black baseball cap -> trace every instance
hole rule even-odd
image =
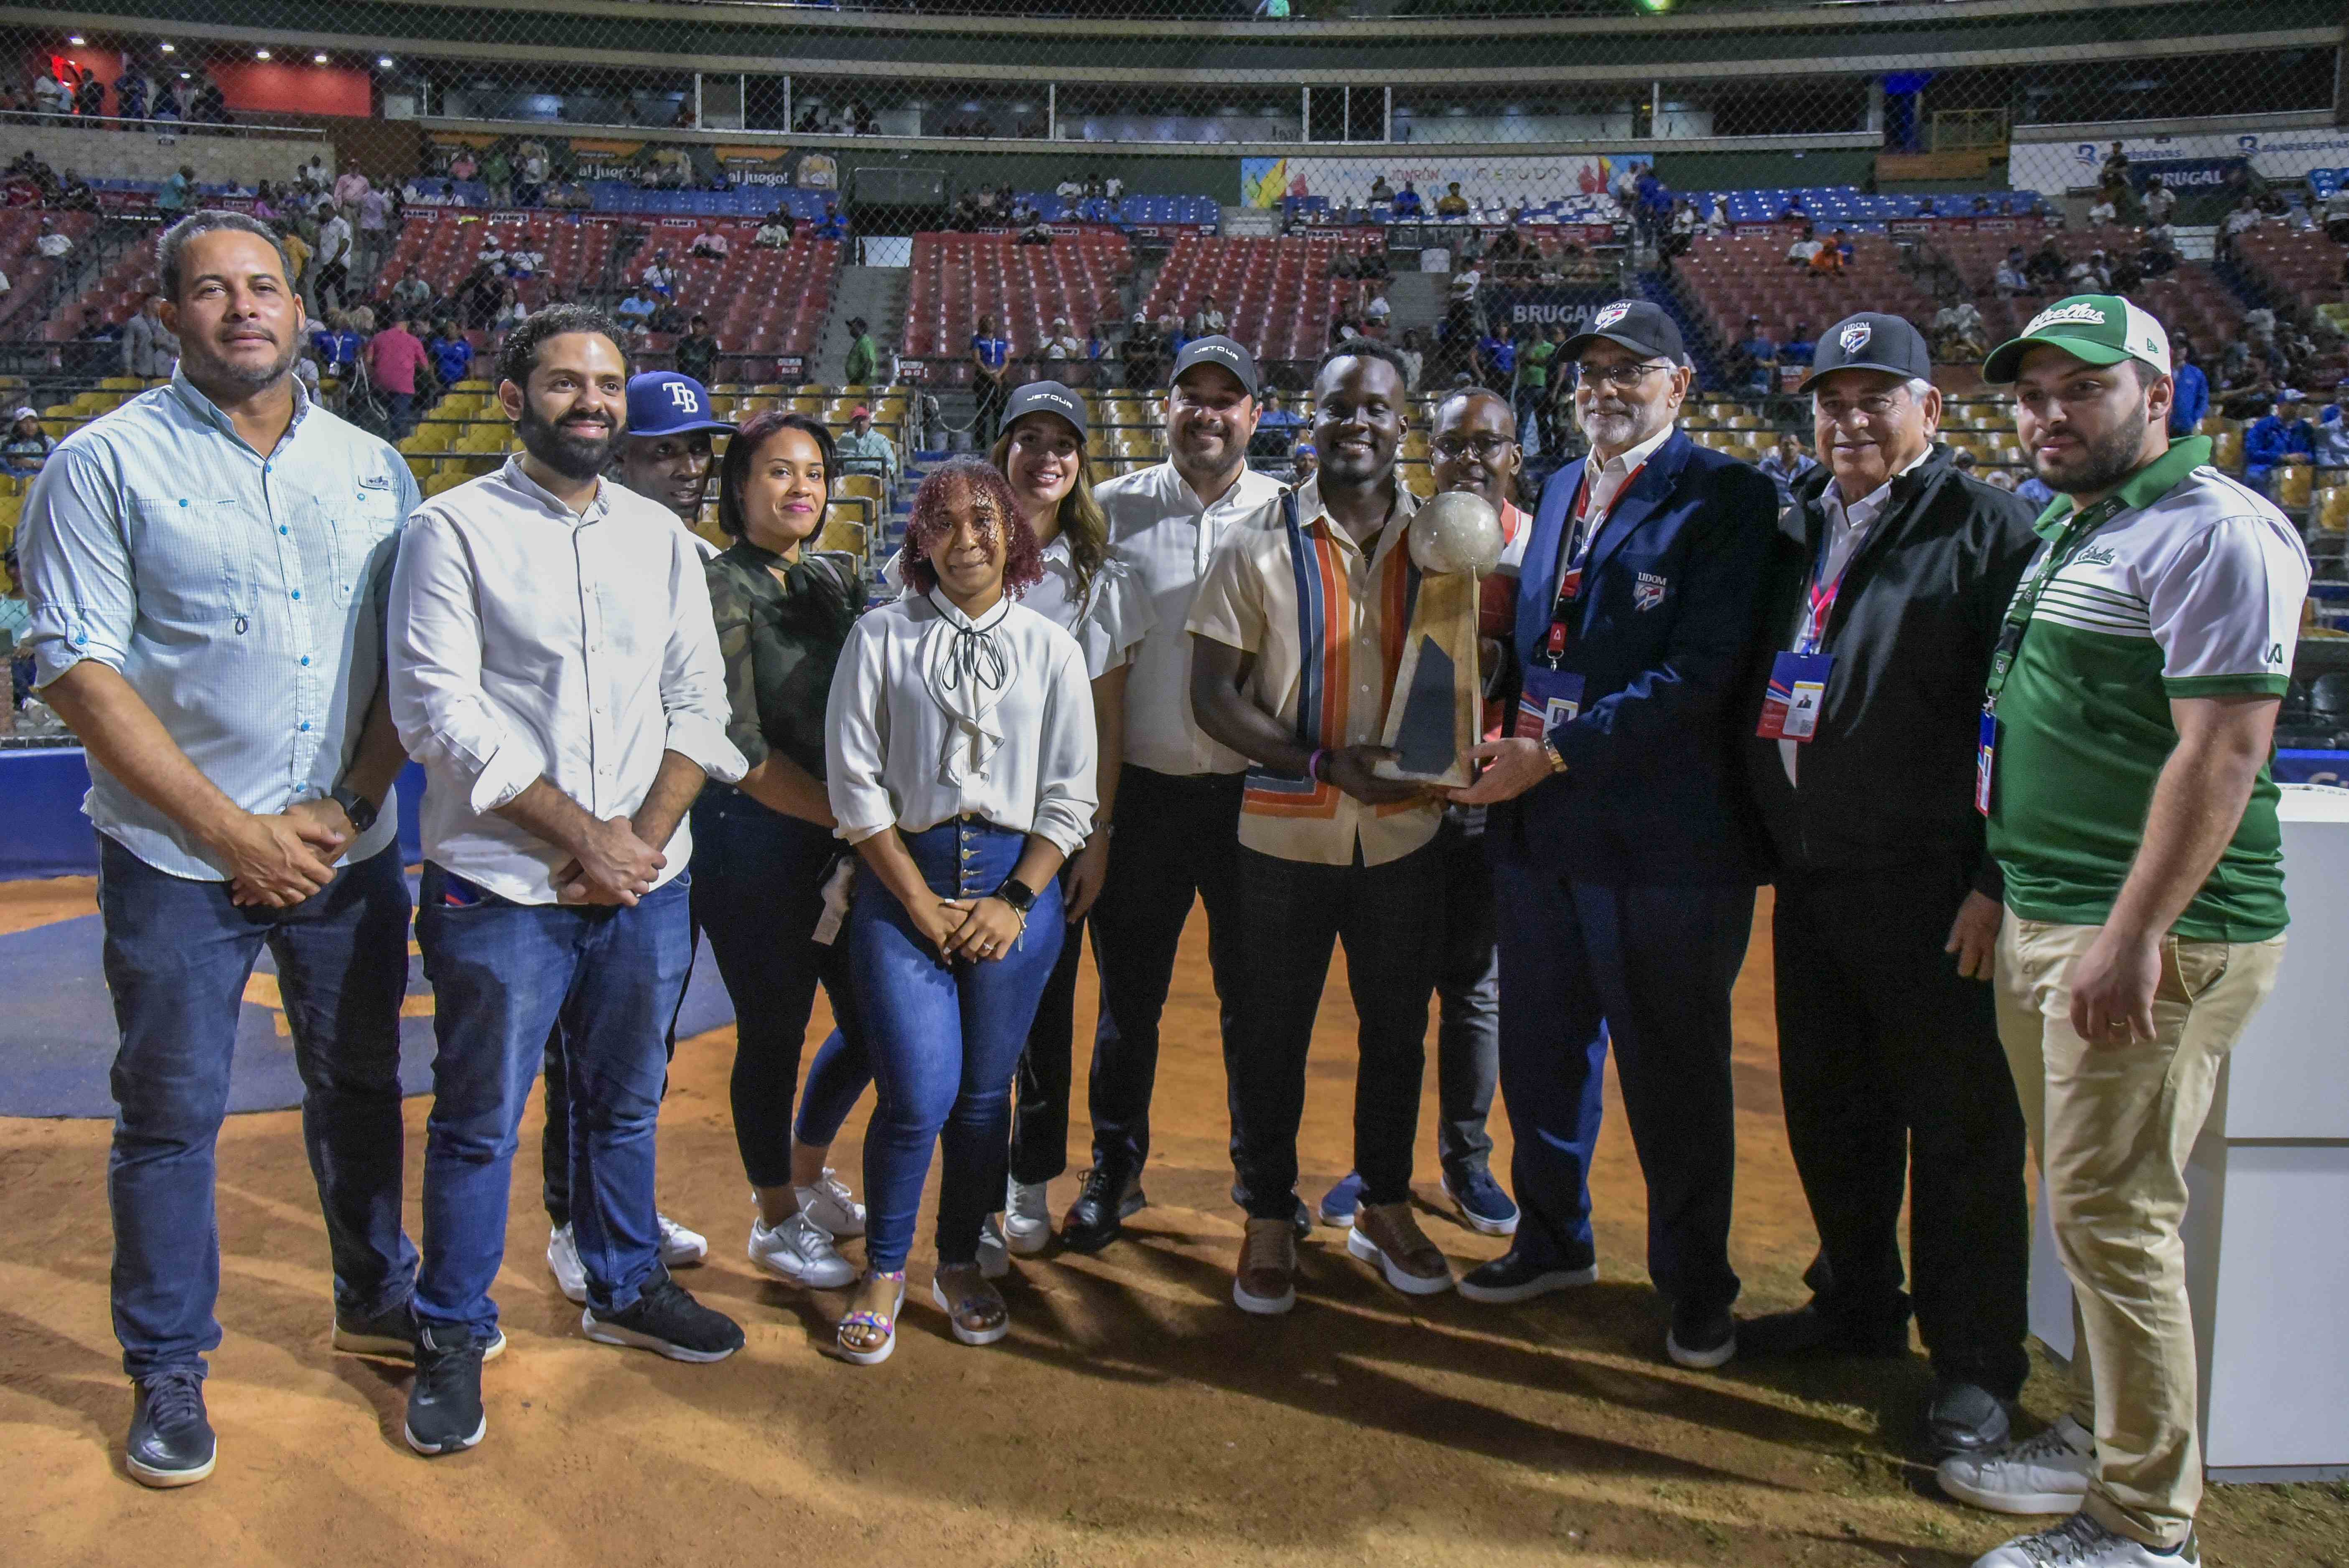
[[[1906,378],[1930,379],[1932,369],[1931,352],[1924,337],[1908,319],[1896,315],[1861,312],[1835,324],[1817,342],[1811,370],[1795,390],[1807,393],[1826,375],[1844,369],[1888,372]]]
[[[1247,349],[1234,339],[1225,335],[1211,335],[1189,341],[1176,357],[1170,378],[1170,385],[1180,380],[1190,369],[1199,365],[1212,365],[1235,376],[1251,399],[1258,395],[1259,380],[1256,362]]]
[[[1047,414],[1056,416],[1071,425],[1081,443],[1089,438],[1089,413],[1082,397],[1057,381],[1035,381],[1020,386],[1011,394],[1001,420],[1001,428],[1008,430],[1019,420],[1030,414]]]
[[[1661,356],[1676,366],[1686,367],[1689,363],[1682,333],[1671,317],[1659,306],[1646,300],[1624,299],[1603,306],[1593,315],[1589,326],[1568,338],[1560,348],[1563,357],[1576,357],[1593,341],[1608,340],[1644,358]]]

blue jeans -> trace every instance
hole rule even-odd
[[[516,904],[428,862],[422,878],[416,935],[436,996],[435,1104],[428,1121],[423,1189],[424,1251],[415,1299],[421,1322],[485,1336],[496,1328],[497,1308],[487,1293],[503,1257],[512,1164],[521,1118],[552,1027],[563,1023],[570,1083],[571,1143],[574,1233],[593,1309],[602,1315],[627,1309],[657,1266],[655,1137],[667,1063],[666,1036],[692,961],[688,871],[629,908]]]
[[[1023,938],[1001,959],[942,966],[935,949],[916,934],[901,904],[874,877],[861,877],[846,929],[851,967],[871,1052],[877,1104],[864,1139],[867,1264],[880,1272],[905,1267],[934,1144],[943,1141],[943,1167],[936,1247],[941,1266],[973,1262],[984,1217],[1001,1204],[1007,1168],[1011,1082],[1046,983],[1066,937],[1058,878],[1039,890]],[[978,898],[989,894],[1012,873],[1027,842],[1025,834],[959,818],[906,837],[906,845],[928,886],[942,898]]]
[[[829,830],[771,809],[734,788],[712,783],[693,807],[694,882],[691,904],[696,922],[706,933],[736,1012],[738,1045],[729,1089],[736,1134],[747,1177],[755,1187],[780,1187],[791,1184],[792,1104],[799,1084],[800,1056],[817,985],[823,983],[840,1027],[824,1041],[809,1072],[797,1127],[798,1141],[820,1147],[831,1142],[873,1078],[848,970],[845,936],[826,946],[812,940],[823,910],[823,887],[841,845]]]
[[[105,933],[103,962],[121,1037],[110,1080],[119,1110],[107,1173],[115,1234],[111,1306],[125,1371],[135,1379],[168,1367],[196,1366],[222,1336],[213,1315],[220,1277],[214,1194],[216,1138],[225,1114],[242,994],[264,943],[274,956],[304,1093],[303,1137],[324,1208],[338,1311],[369,1316],[406,1300],[414,1288],[418,1255],[400,1227],[403,1129],[398,1076],[398,1011],[405,990],[409,898],[396,846],[341,870],[326,888],[293,909],[236,908],[228,884],[177,877],[154,868],[101,834],[98,898]]]

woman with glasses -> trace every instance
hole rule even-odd
[[[797,412],[760,413],[730,438],[719,472],[719,527],[735,542],[706,566],[730,705],[730,738],[751,765],[740,784],[706,786],[694,807],[693,919],[707,934],[737,1015],[738,1046],[729,1089],[738,1144],[757,1208],[747,1254],[762,1273],[805,1287],[838,1288],[856,1278],[834,1240],[862,1233],[865,1213],[827,1167],[828,1147],[871,1077],[842,943],[820,934],[840,851],[825,782],[824,712],[837,661],[864,599],[854,558],[816,548],[834,470],[833,441],[823,423]],[[811,1066],[794,1134],[792,1112],[803,1040],[819,981],[839,1024]]]
[[[866,615],[850,634],[827,704],[826,762],[831,808],[862,863],[843,935],[873,1062],[878,1103],[865,1138],[867,1272],[837,1333],[837,1354],[856,1364],[875,1365],[893,1353],[915,1223],[934,1143],[944,1145],[933,1297],[960,1343],[989,1345],[1009,1333],[1009,1308],[978,1265],[982,1224],[1006,1181],[1010,1081],[1066,934],[1058,872],[1092,831],[1097,742],[1084,652],[1068,632],[1017,599],[1044,578],[1042,552],[1004,477],[987,463],[962,458],[934,471],[916,493],[903,550],[907,596]]]

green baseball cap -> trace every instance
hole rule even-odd
[[[1996,348],[1982,363],[1982,379],[1990,385],[2007,385],[2018,380],[2023,356],[2040,343],[2056,347],[2090,365],[2111,365],[2131,358],[2141,360],[2168,376],[2172,369],[2168,336],[2158,320],[2122,296],[2078,295],[2065,297],[2036,315],[2018,337]]]

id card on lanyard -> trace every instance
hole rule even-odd
[[[1775,658],[1756,732],[1759,738],[1805,742],[1814,738],[1835,659],[1820,650],[1840,585],[1859,552],[1856,542],[1833,581],[1822,581],[1827,545],[1823,540],[1821,556],[1808,587],[1804,625],[1795,650],[1778,652]]]
[[[1586,678],[1560,668],[1582,587],[1585,564],[1598,535],[1644,469],[1644,462],[1629,472],[1604,512],[1594,520],[1589,516],[1593,487],[1590,466],[1586,462],[1573,513],[1573,524],[1549,626],[1538,659],[1525,670],[1519,701],[1511,733],[1517,738],[1545,740],[1551,730],[1579,716]]]
[[[2117,496],[2110,497],[2078,515],[2043,556],[2035,571],[2019,587],[2009,608],[1991,663],[1978,734],[1975,805],[1979,814],[1988,817],[1992,810],[1999,724],[1995,712],[2001,692],[2016,662],[2037,604],[2055,576],[2097,529],[2121,511],[2126,504]]]

